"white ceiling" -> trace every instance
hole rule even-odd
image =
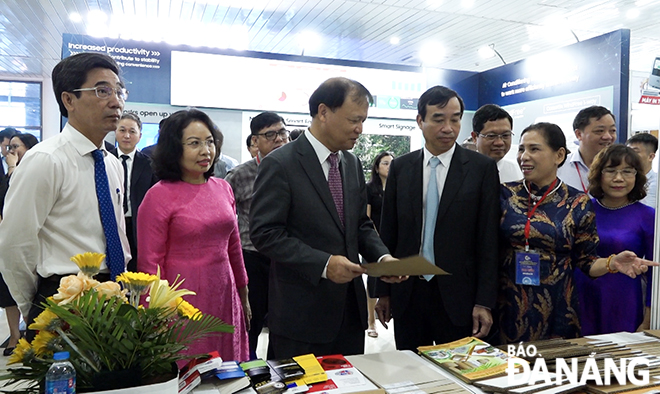
[[[267,52],[418,66],[425,65],[451,69],[481,71],[497,67],[503,63],[498,57],[483,59],[477,50],[492,44],[508,64],[538,53],[564,46],[622,28],[631,29],[631,70],[650,71],[654,57],[660,55],[660,0],[429,0],[110,0],[0,0],[0,77],[46,77],[60,58],[63,32],[83,35],[112,34],[113,28],[121,25],[121,38],[145,38],[144,34],[190,44],[202,42],[212,46],[229,45],[228,40],[242,37],[244,49]],[[301,33],[315,31],[320,42],[319,46],[302,48]],[[426,45],[436,45],[439,59],[433,63],[423,59],[419,52]],[[89,12],[101,10],[108,16],[108,20],[97,19]],[[74,11],[82,16],[82,21],[74,22],[69,17]],[[394,35],[400,39],[398,46],[389,42]]]

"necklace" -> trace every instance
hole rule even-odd
[[[597,199],[597,203],[602,207],[608,210],[617,210],[622,209],[635,203],[637,201],[633,201],[629,202],[626,204],[616,207],[611,207],[604,205],[601,201]]]
[[[529,196],[535,205],[536,204],[545,196],[538,196],[532,193],[528,186],[526,181],[523,181],[523,185]],[[561,186],[563,182],[561,180],[555,179],[558,180],[558,181],[556,185],[552,190],[547,192],[547,196],[553,193],[558,190]]]

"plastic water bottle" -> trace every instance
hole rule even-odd
[[[45,379],[45,386],[46,384],[45,394],[76,394],[76,373],[74,367],[68,360],[70,355],[67,351],[55,353],[53,356],[54,362],[48,370]]]

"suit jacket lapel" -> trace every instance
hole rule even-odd
[[[469,161],[468,157],[464,155],[463,148],[457,145],[454,154],[452,158],[440,201],[437,217],[437,222],[443,217],[451,203],[455,197],[467,173],[464,168],[465,164]]]
[[[424,164],[423,160],[424,154],[423,148],[416,157],[408,163],[408,166],[401,173],[409,180],[404,184],[409,194],[410,207],[414,220],[414,231],[420,230],[419,238],[421,239],[421,234],[423,211],[423,176]]]
[[[298,159],[309,180],[319,195],[323,203],[330,213],[339,228],[343,230],[343,225],[342,225],[327,182],[317,155],[313,148],[303,133],[298,139],[301,140],[296,147],[298,154]],[[345,181],[342,177],[342,182],[345,188]],[[344,209],[346,213],[346,207]]]
[[[131,175],[130,184],[131,188],[135,188],[138,181],[143,171],[149,166],[149,162],[141,157],[139,152],[135,152],[133,166]]]

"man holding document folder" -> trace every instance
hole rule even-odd
[[[496,162],[487,157],[460,147],[455,142],[459,134],[464,105],[457,93],[445,87],[436,86],[426,91],[419,99],[417,121],[425,140],[425,148],[400,157],[392,162],[385,191],[381,219],[381,237],[393,256],[401,258],[419,254],[452,275],[429,275],[414,277],[400,284],[377,283],[376,294],[379,298],[376,310],[383,325],[394,317],[396,348],[416,351],[419,346],[445,343],[472,335],[483,338],[489,333],[492,322],[491,308],[495,306],[497,291],[499,204],[499,180]]]
[[[361,276],[367,270],[358,264],[358,253],[370,262],[392,259],[366,213],[366,188],[360,161],[350,152],[362,132],[362,126],[373,98],[363,84],[344,78],[332,78],[321,84],[309,99],[312,122],[310,128],[294,141],[276,150],[264,158],[258,170],[250,213],[250,237],[257,250],[271,259],[269,290],[269,358],[286,358],[302,354],[313,353],[318,356],[332,354],[360,354],[364,352],[364,331],[367,326],[366,294]],[[385,280],[399,281],[403,278],[390,278]]]

